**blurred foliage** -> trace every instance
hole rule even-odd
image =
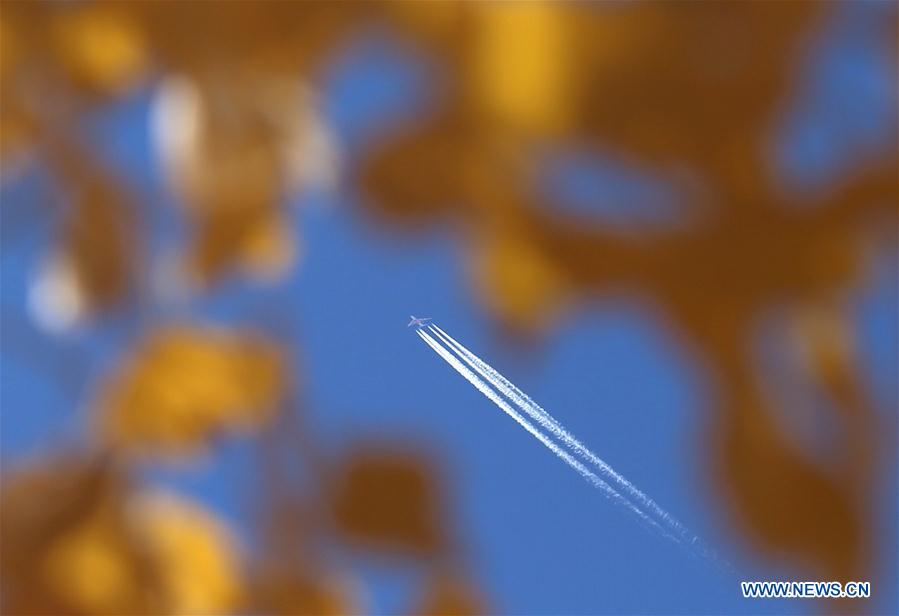
[[[3,489],[2,518],[3,543],[0,549],[4,588],[4,612],[12,614],[191,614],[228,612],[239,605],[241,579],[237,555],[227,530],[208,512],[177,497],[138,489],[121,468],[106,457],[72,455],[44,461],[5,480]]]
[[[440,524],[442,507],[430,478],[435,473],[423,464],[421,455],[368,448],[352,452],[335,473],[332,500],[336,525],[348,539],[361,544],[404,552],[419,552],[425,555],[437,554],[445,544]]]
[[[162,331],[152,331],[145,342],[139,343],[132,361],[123,362],[118,373],[109,377],[96,408],[101,420],[97,432],[103,435],[109,447],[125,450],[156,449],[163,457],[175,455],[209,443],[212,436],[226,429],[253,430],[266,423],[278,406],[286,386],[281,362],[272,343],[233,333],[174,326]]]
[[[775,121],[791,95],[803,42],[839,5],[797,2],[577,4],[413,3],[227,3],[4,2],[0,14],[0,153],[6,183],[37,167],[58,187],[51,215],[58,233],[34,288],[35,318],[49,328],[101,328],[118,314],[132,314],[138,323],[132,349],[94,388],[91,437],[72,453],[5,471],[2,494],[2,598],[4,614],[224,613],[339,614],[362,610],[352,571],[330,562],[321,542],[418,558],[431,580],[409,607],[420,614],[468,614],[484,610],[485,601],[462,572],[433,460],[403,445],[372,443],[333,457],[324,455],[304,426],[283,343],[246,330],[227,331],[184,321],[161,325],[141,317],[140,303],[147,293],[204,293],[228,276],[282,278],[302,252],[287,223],[286,197],[308,186],[334,187],[339,175],[368,195],[366,206],[382,220],[419,229],[433,220],[457,224],[466,247],[475,293],[504,330],[533,337],[597,294],[630,291],[655,300],[683,340],[705,357],[719,394],[706,445],[718,492],[747,542],[765,554],[793,559],[811,579],[868,579],[874,558],[868,505],[887,448],[859,372],[848,302],[863,280],[868,256],[881,238],[895,248],[896,153],[853,166],[833,192],[812,196],[789,191],[772,180],[769,159]],[[447,85],[428,114],[391,128],[351,170],[340,169],[333,135],[319,113],[315,79],[333,52],[374,21],[385,25],[445,68]],[[536,186],[542,148],[560,142],[622,152],[629,160],[657,171],[686,169],[674,189],[687,195],[687,225],[674,231],[622,236],[595,220],[559,213]],[[158,494],[140,478],[139,461],[200,457],[220,433],[247,432],[269,444],[262,551],[241,550],[216,515],[179,496]],[[147,259],[148,230],[132,218],[138,199],[81,132],[85,119],[145,87],[154,91],[153,132],[169,182],[189,231],[187,245],[162,266]],[[835,455],[813,460],[779,420],[779,409],[763,389],[750,345],[761,318],[785,310],[788,344],[816,385],[836,403],[815,412],[841,426]],[[308,479],[302,486],[283,474],[278,459],[300,448]]]

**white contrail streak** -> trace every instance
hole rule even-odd
[[[567,463],[592,484],[602,490],[604,494],[617,504],[625,507],[633,512],[646,524],[661,532],[673,540],[678,541],[676,537],[670,535],[652,519],[632,503],[622,496],[603,480],[566,452],[544,434],[540,432],[517,412],[488,385],[427,334],[418,329],[418,334],[432,349],[490,400],[511,417],[533,436]]]
[[[430,324],[429,330],[439,338],[439,342],[420,329],[416,332],[428,345],[473,385],[543,444],[616,503],[626,507],[638,516],[642,522],[652,527],[666,537],[700,555],[730,569],[730,564],[723,561],[693,533],[581,443],[544,409],[489,365],[436,325]],[[623,491],[624,496],[605,480],[587,468],[544,433],[537,429],[503,399],[500,394],[510,401],[559,441],[562,445],[598,470],[601,475]]]
[[[603,476],[621,489],[629,499],[658,517],[668,529],[690,543],[698,539],[676,519],[663,509],[651,498],[637,488],[603,460],[597,456],[572,435],[554,418],[538,404],[493,368],[437,326],[432,324],[431,329],[462,357],[467,363],[484,376],[484,378],[510,399],[529,416],[547,430],[584,460],[594,466]]]

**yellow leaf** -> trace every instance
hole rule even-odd
[[[27,614],[161,614],[161,603],[151,564],[141,547],[124,505],[128,486],[116,469],[101,460],[76,455],[54,459],[5,475],[0,503],[0,568],[4,613]]]
[[[241,579],[236,547],[228,529],[208,512],[198,506],[173,495],[164,493],[150,493],[138,495],[130,505],[147,548],[158,569],[159,580],[171,614],[184,615],[229,613],[237,609],[242,597]]]
[[[190,453],[202,448],[219,432],[255,429],[271,418],[283,394],[285,378],[281,357],[272,344],[255,336],[205,328],[170,326],[153,331],[140,343],[130,359],[113,375],[102,390],[98,408],[101,433],[113,445],[162,453]]]
[[[99,3],[61,12],[53,30],[60,62],[70,71],[70,75],[78,81],[103,92],[120,93],[133,83],[148,63],[146,44],[136,21],[114,4]]]
[[[570,53],[572,49],[566,28],[567,8],[543,2],[526,2],[522,3],[487,3],[477,6],[475,11],[477,28],[474,43],[475,76],[473,88],[493,120],[510,125],[515,129],[541,134],[558,127],[565,119],[569,110],[569,87],[572,81]]]
[[[99,613],[110,613],[132,605],[141,592],[139,580],[135,579],[135,562],[126,543],[127,538],[120,533],[107,515],[98,515],[86,521],[73,532],[67,533],[50,546],[46,554],[42,574],[66,605],[82,606]]]
[[[479,293],[492,311],[500,316],[511,328],[524,332],[539,331],[559,313],[566,296],[566,279],[549,259],[545,258],[536,245],[519,230],[501,231],[498,236],[482,243],[473,260],[472,268]]]

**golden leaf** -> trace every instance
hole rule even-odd
[[[266,423],[273,415],[284,393],[285,381],[284,367],[279,353],[271,343],[252,335],[205,328],[171,326],[152,331],[138,346],[130,358],[104,385],[97,408],[101,432],[106,440],[116,446],[143,451],[178,454],[191,453],[203,448],[220,432],[252,430]]]
[[[74,606],[82,606],[95,613],[108,613],[123,609],[129,609],[140,600],[141,589],[139,580],[135,580],[130,549],[123,541],[123,537],[105,515],[84,522],[77,530],[59,538],[47,551],[42,573],[64,604]]]
[[[471,267],[479,295],[493,312],[512,329],[522,332],[538,331],[544,329],[549,321],[563,309],[567,292],[567,284],[564,276],[518,228],[501,232],[496,236],[481,242]]]
[[[4,613],[27,614],[109,614],[186,615],[230,612],[238,607],[241,584],[236,552],[229,534],[222,524],[197,506],[169,495],[139,492],[109,459],[79,455],[49,460],[5,478],[0,509],[3,539],[0,545]]]
[[[175,495],[162,492],[153,492],[135,495],[128,504],[139,530],[141,539],[146,545],[146,551],[155,563],[162,594],[166,597],[167,612],[174,615],[217,614],[231,613],[239,607],[242,599],[242,582],[235,542],[228,529],[208,511]]]
[[[151,562],[141,548],[124,506],[127,485],[120,473],[101,460],[76,456],[50,460],[4,477],[0,521],[2,540],[0,544],[3,613],[20,614],[74,613],[79,614],[158,614],[162,610]]]
[[[148,63],[148,49],[139,26],[122,5],[114,3],[90,3],[56,13],[52,29],[59,61],[67,70],[70,77],[80,84],[103,93],[120,94],[135,82],[144,71]]]
[[[568,7],[548,2],[503,3],[486,3],[475,7],[473,45],[473,95],[493,126],[506,123],[515,130],[530,134],[545,134],[561,126],[570,112],[570,86],[575,80],[567,18],[570,12]]]

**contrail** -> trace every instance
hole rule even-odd
[[[616,503],[626,507],[638,516],[641,522],[652,527],[666,537],[697,554],[729,569],[730,565],[718,557],[716,553],[677,520],[574,437],[551,415],[497,371],[433,323],[427,327],[449,350],[421,329],[417,330],[418,335],[437,353],[480,391],[548,448]],[[586,467],[544,433],[537,429],[503,399],[500,394],[510,401],[559,441],[566,448],[594,467],[608,482]],[[609,481],[626,494],[621,495]]]
[[[697,538],[676,519],[663,509],[651,498],[641,491],[604,461],[597,456],[572,435],[554,418],[538,404],[493,368],[433,323],[430,328],[461,356],[469,365],[482,374],[484,378],[510,399],[529,416],[547,430],[584,460],[594,466],[605,478],[625,492],[627,497],[662,520],[667,527],[683,539],[692,542]]]
[[[511,417],[533,436],[567,463],[592,484],[602,490],[604,494],[617,504],[625,507],[637,515],[643,522],[661,532],[677,542],[677,537],[672,536],[632,503],[622,496],[603,480],[566,452],[544,434],[539,431],[517,412],[488,385],[426,333],[418,329],[417,334],[439,355],[490,400]]]

